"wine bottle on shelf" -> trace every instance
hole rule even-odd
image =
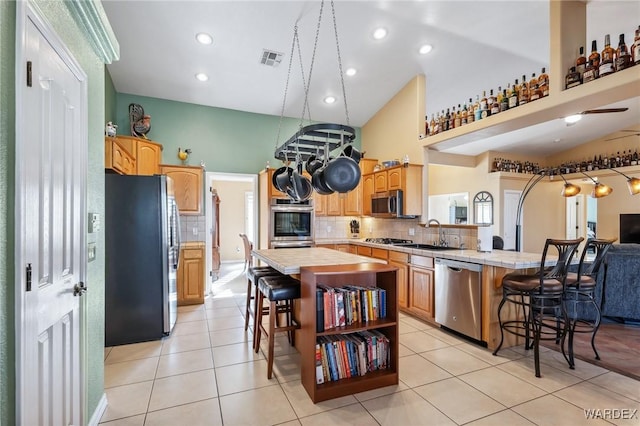
[[[583,83],[582,82],[580,75],[576,70],[576,67],[571,67],[565,78],[565,89],[569,89],[573,87],[575,87]]]
[[[475,121],[479,121],[482,117],[481,110],[481,105],[479,95],[476,95],[476,100],[474,104],[474,119]]]
[[[515,83],[512,89],[512,91],[509,97],[508,104],[509,109],[514,108],[518,106],[518,92],[519,90],[518,79],[515,79]]]
[[[525,104],[529,102],[529,88],[526,79],[526,75],[522,75],[522,83],[520,87],[518,98],[518,105],[520,106]]]
[[[620,71],[625,69],[631,66],[631,59],[630,54],[624,39],[624,33],[619,35],[619,42],[618,47],[615,54],[615,70]]]
[[[500,108],[500,112],[506,111],[509,108],[508,103],[509,105],[509,100],[507,94],[507,90],[503,88],[503,92],[501,97]]]
[[[579,50],[579,54],[576,60],[576,71],[580,73],[581,77],[582,76],[584,72],[586,67],[587,59],[585,56],[584,51],[584,47],[580,46]]]
[[[449,123],[448,129],[450,130],[454,128],[455,128],[454,122],[455,124],[456,109],[453,105],[451,114],[448,115]]]
[[[546,68],[542,67],[540,76],[538,78],[538,88],[540,89],[541,93],[541,97],[545,97],[548,96],[549,92],[549,77],[547,73],[546,72]]]
[[[498,104],[500,104],[502,102],[503,94],[503,90],[501,86],[499,86],[498,89],[496,96]]]
[[[601,60],[599,68],[599,76],[602,77],[610,74],[615,71],[614,66],[614,57],[615,51],[610,45],[610,36],[608,33],[605,37],[605,46],[601,53]]]
[[[429,123],[431,134],[436,134],[435,132],[437,131],[436,127],[436,123],[435,119],[434,114],[432,114],[430,124]]]
[[[490,89],[490,94],[488,98],[487,97],[487,102],[488,116],[493,114],[492,113],[493,106],[494,104],[496,99],[494,95],[493,89]]]
[[[587,83],[588,82],[596,79],[597,72],[597,68],[594,67],[591,59],[589,59],[582,77],[583,77],[583,83]]]
[[[632,60],[635,65],[636,65],[640,64],[640,25],[637,27],[639,28],[635,30],[634,42],[632,46]]]
[[[481,111],[485,111],[488,110],[488,100],[486,96],[486,91],[483,91],[483,93],[482,97],[480,101],[480,109]],[[482,118],[484,118],[483,116]]]
[[[490,114],[493,115],[498,114],[500,111],[500,105],[497,100],[497,97],[495,97],[491,95],[490,100],[491,98],[493,102],[491,103]]]
[[[467,119],[467,124],[474,122],[475,118],[475,114],[473,104],[472,98],[469,98],[468,110]]]
[[[468,111],[467,104],[465,103],[462,110],[461,114],[460,125],[463,126],[467,124],[468,122]]]
[[[597,41],[593,39],[592,44],[592,50],[589,56],[589,61],[591,61],[594,71],[594,77],[596,80],[599,76],[600,56],[600,55],[597,49]]]
[[[461,106],[459,103],[458,106],[457,111],[454,109],[455,114],[454,119],[454,128],[457,128],[461,126]]]
[[[538,84],[532,84],[534,85],[530,86],[530,102],[532,102],[542,97],[541,95],[542,93],[539,87],[538,88]]]

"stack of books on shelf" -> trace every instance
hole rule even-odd
[[[318,337],[316,345],[316,383],[320,384],[347,378],[363,376],[369,372],[386,369],[390,363],[390,346],[389,339],[383,334],[376,330],[367,330],[362,332]]]
[[[386,318],[387,313],[386,304],[386,290],[375,287],[347,286],[339,287],[331,287],[319,284],[316,289],[316,332],[323,332],[328,329],[350,325],[359,322],[366,322]]]

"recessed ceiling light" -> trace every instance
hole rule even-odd
[[[425,54],[429,53],[432,49],[433,48],[432,45],[428,44],[427,44],[420,46],[419,53],[421,54]]]
[[[345,72],[346,75],[349,76],[354,76],[357,72],[358,71],[354,68],[348,68]]]
[[[581,120],[582,116],[581,114],[573,114],[575,115],[571,115],[564,118],[565,123],[569,124],[573,124],[576,123]]]
[[[213,41],[212,36],[206,33],[199,33],[195,35],[198,42],[204,45],[208,45],[212,44]]]
[[[385,38],[387,35],[387,31],[386,29],[381,27],[381,28],[376,29],[373,33],[373,35],[374,39],[379,40]]]
[[[332,104],[336,102],[336,98],[333,96],[328,96],[324,98],[324,102],[328,104]]]
[[[208,80],[210,78],[204,73],[197,73],[195,76],[196,79],[202,82],[204,82]]]

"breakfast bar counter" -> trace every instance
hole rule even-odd
[[[283,274],[292,275],[299,274],[301,267],[323,266],[357,264],[362,263],[386,263],[385,261],[348,253],[340,252],[332,249],[311,247],[313,248],[290,248],[253,250],[252,255]]]

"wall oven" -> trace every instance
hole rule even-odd
[[[275,198],[270,201],[269,240],[269,248],[302,247],[310,247],[314,245],[314,209],[312,200],[297,202],[289,199]]]

